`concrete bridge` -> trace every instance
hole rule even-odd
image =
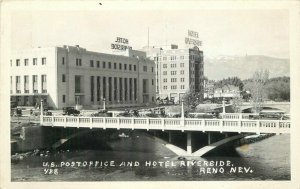
[[[262,104],[262,107],[265,108],[269,108],[276,109],[284,111],[288,114],[290,113],[290,102],[266,102]],[[244,110],[253,108],[253,105],[250,103],[244,103],[241,105],[241,109]]]
[[[79,128],[102,129],[114,129],[118,130],[122,129],[156,131],[168,131],[169,137],[169,142],[171,142],[165,146],[178,155],[187,156],[200,156],[204,155],[210,151],[225,144],[241,138],[252,133],[258,134],[263,133],[273,133],[275,134],[290,133],[290,120],[252,120],[246,119],[248,115],[236,114],[225,114],[222,116],[226,119],[213,119],[181,118],[146,118],[124,117],[84,117],[62,116],[41,116],[40,124],[44,127]],[[206,145],[193,153],[192,149],[192,133],[195,132],[207,133],[208,140]],[[171,144],[172,132],[170,131],[177,131],[186,132],[186,151]],[[224,138],[220,138],[218,141],[212,142],[211,137],[215,133],[225,133]]]
[[[186,118],[138,118],[130,117],[132,118],[124,117],[84,117],[62,116],[42,116],[41,121],[41,126],[62,127],[93,128],[100,128],[104,129],[108,128],[113,129],[128,129],[163,130],[161,131],[168,130],[191,131],[214,132],[226,132],[249,133],[254,133],[258,134],[263,133],[274,133],[278,134],[283,133],[290,133],[290,120],[258,120],[236,119],[208,119]]]

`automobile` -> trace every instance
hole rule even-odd
[[[272,119],[279,120],[284,118],[284,113],[285,113],[284,111],[276,110],[263,110],[259,113],[259,117],[262,119]]]
[[[63,110],[63,115],[71,115],[78,116],[80,113],[81,112],[77,110],[73,107],[64,107]]]
[[[52,112],[48,111],[46,111],[45,110],[44,115],[48,116],[52,116],[53,115]]]
[[[17,117],[21,117],[22,115],[22,109],[18,108],[12,108],[11,111],[11,116]]]

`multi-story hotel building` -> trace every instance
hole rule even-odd
[[[147,56],[151,59],[155,61],[156,65],[156,93],[158,98],[164,99],[168,97],[170,100],[173,99],[175,103],[180,101],[182,96],[188,91],[195,92],[199,92],[203,96],[203,53],[198,47],[190,48],[178,49],[178,45],[172,45],[166,48],[158,47],[147,47],[143,48],[147,51]]]
[[[107,106],[129,106],[147,104],[151,103],[155,101],[155,62],[147,58],[145,52],[126,49],[122,55],[100,53],[89,51],[78,46],[64,46],[62,47],[57,47],[39,48],[17,51],[13,53],[10,62],[11,70],[10,74],[11,94],[11,100],[20,106],[30,106],[39,105],[41,98],[50,107],[54,109],[59,109],[68,106],[80,105],[87,108],[100,108],[103,104],[105,99]]]

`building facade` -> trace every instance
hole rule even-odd
[[[128,49],[120,55],[92,52],[78,46],[65,46],[59,47],[38,48],[13,52],[10,62],[11,66],[10,79],[11,86],[10,90],[12,102],[19,106],[34,106],[39,104],[42,98],[48,106],[54,109],[60,109],[67,106],[81,106],[88,108],[98,108],[102,107],[105,100],[107,106],[117,107],[124,106],[132,106],[136,105],[149,104],[155,101],[155,63],[146,57],[145,52]]]
[[[203,83],[204,75],[203,52],[198,47],[190,48],[178,49],[178,45],[172,45],[164,49],[160,47],[156,48],[154,47],[146,48],[147,56],[151,59],[155,61],[156,65],[156,92],[157,96],[161,99],[167,98],[174,101],[176,103],[180,102],[181,99],[184,94],[189,91],[192,92],[199,92],[203,97]]]
[[[240,93],[241,93],[238,86],[231,85],[229,84],[225,84],[222,86],[217,87],[214,81],[208,81],[204,82],[204,97],[205,99],[220,98],[226,98],[228,99],[237,98],[241,97]]]

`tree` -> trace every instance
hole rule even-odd
[[[243,102],[243,98],[239,95],[236,95],[232,100],[232,105],[234,112],[239,113],[241,113],[241,106]]]
[[[182,98],[184,105],[184,109],[189,112],[190,111],[194,109],[201,103],[203,99],[203,95],[199,92],[193,92],[189,91],[185,93]]]
[[[262,107],[263,103],[267,98],[267,92],[265,86],[268,80],[269,75],[269,71],[267,70],[262,70],[258,71],[254,71],[256,72],[254,73],[251,81],[247,82],[247,85],[244,87],[246,88],[250,91],[252,99],[251,97],[251,99],[253,107],[253,109],[256,113],[260,111]]]
[[[289,77],[279,77],[270,79],[269,80],[266,85],[268,99],[275,101],[289,101],[290,99],[290,81]]]

